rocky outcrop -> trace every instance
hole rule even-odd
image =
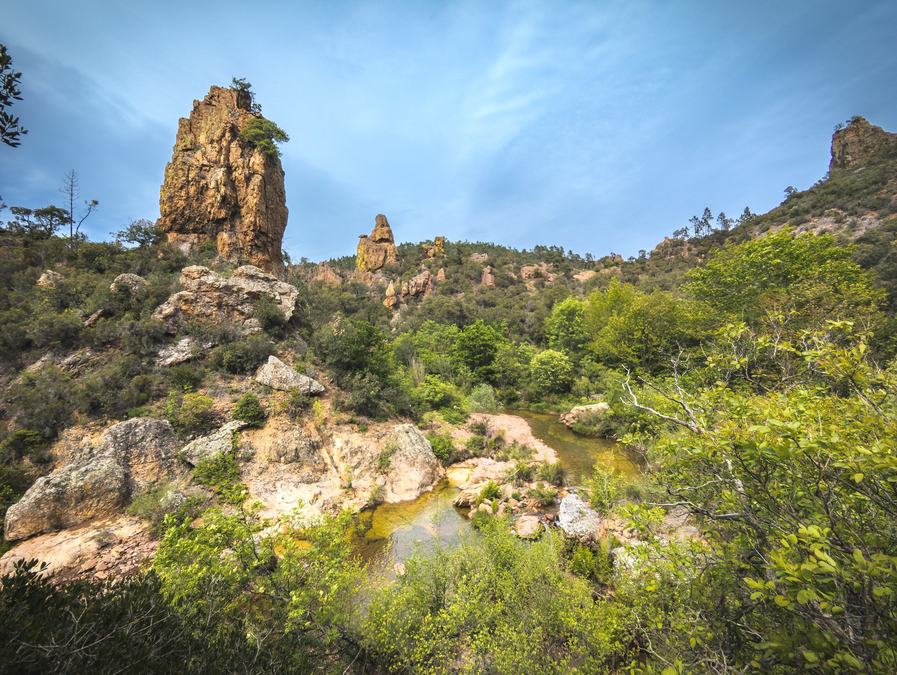
[[[426,269],[422,269],[419,273],[402,284],[401,293],[403,299],[411,297],[419,298],[425,297],[433,292],[434,288],[434,282],[430,271]]]
[[[132,294],[138,294],[143,291],[146,285],[146,280],[142,277],[136,274],[130,273],[124,273],[118,275],[113,281],[110,286],[110,290],[114,293],[124,292]]]
[[[52,270],[46,270],[41,274],[36,283],[38,287],[46,289],[53,289],[64,279],[63,275]]]
[[[436,236],[432,245],[425,245],[424,249],[424,254],[426,258],[431,259],[437,257],[443,257],[445,254],[445,236]]]
[[[435,282],[440,283],[446,281],[446,273],[444,268],[440,268],[437,273],[435,277]]]
[[[375,227],[370,235],[360,235],[356,255],[356,269],[360,272],[374,272],[397,262],[397,252],[392,231],[385,215],[379,213],[375,219]]]
[[[523,539],[533,539],[537,537],[541,530],[541,523],[539,517],[534,514],[524,514],[515,521],[513,527],[516,534]]]
[[[327,472],[328,468],[322,449],[323,445],[322,440],[313,427],[304,428],[283,418],[273,418],[263,428],[246,431],[241,434],[241,440],[264,462],[288,465],[300,482],[309,483],[321,480]]]
[[[469,260],[474,263],[481,264],[485,263],[489,257],[487,253],[480,253],[474,252],[469,255]]]
[[[184,363],[194,358],[198,347],[197,341],[193,338],[188,336],[181,339],[174,343],[165,346],[158,351],[155,363],[157,366],[166,367],[179,364]]]
[[[172,479],[177,473],[175,432],[167,421],[149,418],[136,418],[110,426],[95,443],[86,441],[69,463],[47,476],[41,477],[30,487],[21,500],[8,509],[5,521],[5,537],[9,540],[23,539],[40,533],[74,526],[96,518],[111,515],[130,501],[132,497],[160,482]]]
[[[203,266],[191,266],[183,269],[180,277],[181,291],[173,295],[155,311],[153,317],[165,323],[170,332],[175,332],[189,321],[202,321],[217,324],[232,323],[245,332],[259,331],[258,321],[254,318],[254,304],[264,296],[274,301],[286,320],[292,316],[298,293],[297,289],[254,266],[246,265],[235,270],[230,278],[225,278]]]
[[[221,258],[237,261],[244,260],[269,272],[281,268],[281,245],[287,217],[283,170],[278,156],[264,151],[251,142],[240,138],[240,132],[261,115],[251,109],[250,97],[234,89],[213,86],[203,101],[195,101],[189,117],[180,119],[171,162],[167,165],[160,195],[160,216],[157,227],[165,233],[168,241],[186,253],[207,244],[213,245]]]
[[[520,276],[525,283],[528,289],[533,290],[536,285],[536,281],[541,278],[548,284],[552,283],[557,279],[557,275],[551,271],[552,265],[543,261],[542,263],[522,266],[520,270]]]
[[[578,423],[582,423],[586,424],[594,422],[597,418],[606,414],[609,410],[609,404],[603,401],[592,404],[575,406],[569,411],[559,415],[559,420],[569,428]]]
[[[288,366],[279,359],[273,355],[268,357],[267,362],[258,368],[255,377],[256,381],[277,390],[284,391],[295,389],[304,394],[315,395],[324,392],[324,386],[314,379],[300,373]]]
[[[386,474],[384,501],[395,502],[414,499],[432,488],[444,474],[443,468],[434,454],[430,443],[417,427],[412,424],[403,424],[395,427],[392,436],[385,450],[389,453],[389,468]]]
[[[857,116],[851,119],[846,127],[836,130],[832,137],[830,166],[828,170],[848,169],[864,165],[875,158],[885,154],[897,152],[897,134],[887,132],[877,126],[870,124],[865,118]]]
[[[333,267],[326,263],[321,263],[316,269],[312,278],[316,282],[328,285],[337,286],[342,285],[342,279],[338,272],[332,268]]]
[[[383,303],[387,308],[392,309],[396,307],[400,302],[400,298],[396,290],[394,282],[390,281],[385,292]]]
[[[192,466],[196,466],[200,461],[220,455],[233,452],[235,448],[236,433],[248,425],[244,422],[236,420],[225,424],[210,434],[196,439],[185,446],[178,454],[183,460]]]
[[[488,266],[483,269],[481,277],[481,284],[485,287],[491,288],[495,287],[495,278],[492,266]]]
[[[569,537],[585,543],[597,541],[601,534],[602,520],[598,513],[589,506],[576,494],[569,494],[561,500],[558,515],[558,527]]]

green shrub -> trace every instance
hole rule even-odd
[[[188,498],[176,490],[173,484],[162,484],[142,493],[133,499],[127,509],[128,513],[147,520],[150,524],[150,530],[154,537],[160,537],[165,531],[164,523],[166,515],[172,515],[177,521],[187,517],[194,518],[198,513],[199,501],[195,498]]]
[[[501,498],[502,492],[498,484],[491,480],[482,487],[478,496],[477,504],[486,501],[490,501]]]
[[[214,409],[214,401],[208,396],[197,393],[189,393],[169,392],[165,410],[166,417],[179,432],[186,435],[198,435],[212,430],[218,422],[218,416]]]
[[[262,328],[271,335],[281,335],[288,322],[279,306],[274,300],[267,296],[264,296],[255,301],[253,308],[253,315],[259,322]]]
[[[535,478],[537,465],[518,462],[515,465],[510,477],[517,485],[530,482]]]
[[[260,335],[251,335],[241,340],[216,347],[211,354],[211,365],[218,370],[233,374],[245,374],[254,370],[266,360],[273,352],[274,348],[269,339]]]
[[[263,425],[267,416],[266,412],[257,396],[251,392],[247,392],[237,401],[232,412],[233,419],[245,422],[251,426],[258,427]]]
[[[240,466],[235,456],[231,453],[222,453],[200,460],[193,470],[193,478],[195,482],[210,489],[222,500],[231,504],[242,504],[248,496],[247,488],[240,480]]]
[[[468,397],[468,404],[471,410],[475,412],[495,412],[499,407],[495,395],[495,391],[493,387],[487,384],[480,384],[473,388]]]
[[[280,157],[280,151],[276,144],[289,141],[289,136],[277,124],[263,117],[252,117],[239,133],[240,139],[246,141],[266,154],[271,157]]]
[[[531,364],[531,375],[537,392],[549,394],[567,391],[572,383],[573,368],[568,356],[562,352],[549,349],[538,353],[533,358]]]
[[[544,507],[553,504],[556,500],[558,492],[556,488],[539,484],[535,486],[528,491],[528,497],[534,500],[539,505]]]
[[[559,462],[540,465],[538,469],[539,478],[544,481],[556,486],[560,486],[564,484],[565,476],[565,471]]]
[[[397,443],[391,441],[386,444],[377,457],[376,466],[378,472],[382,474],[387,474],[389,471],[392,457],[398,449]]]
[[[592,470],[591,477],[585,481],[585,485],[591,505],[602,515],[608,514],[620,501],[625,491],[626,483],[617,475],[597,463]]]
[[[186,364],[179,364],[168,368],[167,374],[170,385],[177,390],[182,391],[194,391],[200,387],[204,379],[204,372],[198,367]]]
[[[312,397],[297,389],[292,389],[287,392],[287,396],[282,404],[282,409],[284,413],[294,421],[298,421],[309,408],[311,408],[313,401]]]
[[[435,456],[445,465],[450,464],[456,452],[451,436],[446,434],[428,434],[427,437],[432,447]]]

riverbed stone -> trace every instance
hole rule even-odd
[[[589,506],[576,494],[569,494],[561,500],[558,516],[558,525],[567,536],[584,543],[597,541],[600,535],[602,520],[598,513]]]

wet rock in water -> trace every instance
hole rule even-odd
[[[234,434],[247,426],[244,421],[235,420],[225,424],[210,434],[196,439],[185,446],[178,454],[186,462],[192,466],[196,466],[201,461],[222,454],[235,451]]]
[[[39,479],[30,487],[21,500],[8,509],[5,521],[5,537],[9,540],[23,539],[40,533],[74,526],[99,517],[111,515],[123,507],[135,496],[161,482],[170,480],[177,475],[175,432],[167,421],[149,418],[136,418],[110,426],[100,437],[96,444],[85,442],[70,463]]]
[[[518,518],[514,523],[514,531],[520,538],[527,539],[531,539],[537,537],[541,530],[541,523],[538,516],[534,514],[524,514]]]
[[[609,404],[603,401],[592,404],[575,406],[569,412],[563,413],[559,416],[559,420],[568,428],[577,423],[588,423],[593,421],[598,417],[607,413],[609,409]]]
[[[561,499],[558,515],[558,525],[567,536],[582,542],[593,542],[598,540],[600,536],[602,520],[598,513],[589,506],[576,494],[570,494]]]
[[[319,394],[325,391],[324,386],[314,379],[299,373],[276,357],[272,355],[265,364],[259,367],[255,376],[256,381],[277,390],[284,391],[295,389],[304,394],[311,395]]]

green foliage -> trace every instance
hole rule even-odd
[[[539,465],[538,470],[538,477],[542,480],[555,486],[562,486],[565,481],[565,472],[562,466],[558,461],[553,463],[547,463]]]
[[[255,370],[260,365],[273,353],[274,347],[268,339],[261,335],[251,335],[238,341],[216,347],[211,354],[211,363],[214,368],[232,374],[245,374]]]
[[[625,494],[625,482],[617,474],[597,463],[592,469],[592,473],[585,486],[588,494],[590,504],[599,514],[606,515],[612,512],[613,508],[618,504]]]
[[[479,503],[486,501],[490,501],[498,499],[502,497],[501,489],[494,481],[490,480],[480,490],[477,501]]]
[[[29,132],[21,125],[17,116],[12,115],[9,109],[15,102],[22,99],[20,86],[21,72],[15,71],[12,66],[12,59],[5,45],[0,43],[0,141],[9,146],[15,148],[21,144],[21,137]]]
[[[459,362],[469,369],[478,379],[488,381],[494,374],[493,365],[497,355],[499,346],[504,340],[503,336],[497,329],[481,320],[477,320],[462,329],[455,340],[454,353]]]
[[[710,305],[714,310],[742,317],[749,323],[772,311],[791,316],[792,329],[818,325],[827,319],[857,319],[868,317],[882,298],[881,292],[874,288],[870,277],[852,260],[853,249],[839,245],[832,236],[796,235],[789,229],[784,230],[742,243],[723,247],[710,256],[704,266],[690,272],[686,291]]]
[[[499,409],[499,405],[496,399],[495,392],[492,386],[484,383],[476,386],[472,389],[467,399],[471,411],[476,412],[495,412]]]
[[[453,463],[456,452],[451,436],[446,434],[428,434],[427,438],[431,445],[435,456],[439,459],[442,464],[447,465]]]
[[[195,366],[187,364],[178,364],[168,368],[167,373],[168,379],[171,386],[175,390],[187,392],[198,389],[201,385],[204,379],[204,374],[202,370]]]
[[[286,318],[278,305],[274,300],[267,296],[262,296],[255,301],[253,305],[253,315],[259,322],[262,328],[271,335],[280,335],[287,324]]]
[[[198,499],[191,497],[187,497],[177,491],[173,484],[162,484],[144,492],[135,497],[126,509],[128,513],[147,520],[150,524],[150,531],[156,538],[164,534],[166,516],[170,516],[176,520],[195,517],[198,513]]]
[[[550,347],[556,350],[574,354],[578,353],[587,342],[588,338],[585,321],[585,302],[571,296],[553,306],[551,313],[545,322],[545,331]]]
[[[248,121],[239,134],[240,139],[249,143],[271,157],[279,157],[281,153],[277,144],[289,141],[289,136],[275,123],[262,117],[254,117]]]
[[[198,393],[182,393],[173,391],[169,393],[165,408],[165,416],[178,431],[185,435],[199,435],[211,431],[218,422],[218,416],[214,408],[214,401],[208,396]]]
[[[378,455],[376,463],[377,471],[382,474],[388,474],[391,464],[392,457],[398,449],[398,445],[393,441],[389,441],[384,447]]]
[[[529,498],[534,500],[538,505],[544,507],[549,506],[556,501],[558,492],[556,488],[542,484],[538,484],[530,489],[527,494]]]
[[[264,425],[267,414],[258,397],[251,392],[247,392],[239,398],[234,407],[232,414],[232,419],[242,421],[254,427],[259,427]]]
[[[287,392],[286,400],[283,403],[283,411],[294,421],[298,421],[312,405],[313,401],[312,397],[297,389],[292,389]]]
[[[611,653],[624,651],[619,642],[622,638],[617,608],[595,601],[587,581],[566,572],[561,537],[552,531],[535,543],[519,542],[502,519],[487,519],[481,524],[479,537],[465,541],[454,550],[439,548],[427,558],[417,555],[406,561],[406,573],[391,585],[375,592],[364,628],[367,643],[375,655],[397,671],[443,673],[462,671],[499,672],[597,672],[609,667]]]
[[[240,466],[234,454],[226,452],[216,454],[200,460],[193,470],[193,478],[195,482],[212,490],[219,498],[228,503],[236,505],[242,504],[248,497],[247,487],[240,481]]]
[[[547,349],[536,354],[533,358],[530,366],[533,383],[539,393],[551,394],[567,391],[572,383],[573,367],[566,354],[552,349]]]

